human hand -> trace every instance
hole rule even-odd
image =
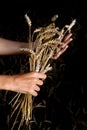
[[[72,38],[72,33],[70,33],[64,38],[63,42],[65,43],[61,46],[62,49],[55,55],[54,55],[53,59],[55,59],[55,60],[59,58],[60,56],[61,55],[67,50],[69,42],[70,44],[73,39]]]
[[[11,87],[9,89],[12,91],[18,92],[26,94],[29,93],[34,96],[37,96],[39,91],[40,91],[40,86],[43,85],[43,81],[46,79],[46,75],[42,73],[32,72],[24,74],[23,74],[12,76],[11,75],[11,79],[8,87]]]

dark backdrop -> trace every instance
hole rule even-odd
[[[75,36],[73,36],[74,39],[72,43],[68,49],[59,59],[60,60],[55,61],[57,70],[56,72],[56,76],[53,76],[53,80],[48,79],[46,83],[47,88],[41,90],[41,94],[38,97],[38,101],[43,100],[47,101],[46,114],[46,118],[52,122],[52,126],[50,125],[51,129],[54,130],[59,130],[57,129],[64,130],[76,130],[80,129],[83,130],[87,129],[86,125],[87,119],[87,88],[86,90],[87,84],[87,62],[86,64],[87,54],[87,13],[86,15],[87,10],[86,3],[83,1],[77,1],[73,0],[69,1],[62,1],[64,0],[58,1],[36,1],[32,0],[28,1],[22,1],[24,0],[20,1],[2,1],[2,3],[0,3],[0,33],[1,37],[2,37],[14,40],[23,41],[27,41],[27,32],[28,30],[26,22],[24,17],[25,13],[28,13],[32,21],[32,29],[45,25],[50,22],[51,17],[56,14],[58,14],[59,18],[58,19],[58,25],[61,27],[66,24],[70,23],[72,19],[76,19],[77,21],[77,27],[79,27],[79,30],[77,31]],[[0,63],[2,68],[0,68],[1,73],[6,72],[9,70],[13,70],[12,74],[17,73],[19,73],[20,69],[20,61],[19,63],[20,56],[16,56],[17,62],[14,61],[15,57],[8,57],[8,58],[4,56],[5,57],[0,57],[1,58]],[[6,122],[7,120],[7,116],[10,112],[10,109],[8,105],[9,95],[4,97],[4,101],[2,100],[4,93],[3,91],[0,99],[1,101],[0,116],[1,130],[7,130],[8,123]],[[49,88],[50,85],[53,89],[53,83],[55,87],[52,91]],[[36,127],[38,130],[42,129],[37,127]],[[10,129],[9,126],[8,129]],[[7,62],[10,61],[9,63]],[[38,113],[40,112],[39,110]]]

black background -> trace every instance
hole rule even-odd
[[[79,26],[79,30],[77,31],[75,36],[73,42],[65,53],[61,56],[64,66],[63,70],[59,71],[58,78],[60,79],[53,79],[55,80],[56,88],[54,92],[50,97],[50,98],[47,97],[46,93],[42,91],[42,98],[48,101],[47,102],[48,119],[52,121],[53,125],[53,130],[57,130],[57,128],[60,128],[60,130],[73,130],[74,126],[76,126],[76,130],[80,129],[83,130],[87,129],[86,124],[87,120],[87,75],[87,59],[87,8],[85,0],[81,1],[72,0],[68,1],[59,0],[53,1],[36,1],[32,0],[28,1],[21,0],[23,1],[2,1],[2,3],[0,3],[0,33],[1,37],[2,37],[14,40],[22,41],[26,41],[27,39],[27,24],[24,17],[25,13],[28,13],[32,21],[32,29],[45,25],[50,22],[51,17],[56,14],[58,14],[58,25],[62,26],[71,22],[72,18],[77,20],[77,25]],[[5,128],[1,128],[0,130],[5,130]],[[3,110],[6,109],[6,104]],[[48,87],[49,82],[49,80],[47,83]],[[84,122],[83,125],[80,121]],[[10,67],[6,67],[7,70]],[[2,107],[1,109],[1,113],[2,113]],[[60,65],[58,64],[57,68]],[[60,83],[61,82],[60,86],[58,83]]]

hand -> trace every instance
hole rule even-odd
[[[40,86],[43,85],[43,81],[45,80],[46,76],[45,74],[41,73],[33,72],[28,73],[19,75],[11,76],[10,80],[10,84],[9,82],[8,87],[11,87],[7,89],[10,89],[12,91],[18,92],[26,94],[29,93],[33,95],[33,96],[37,96],[39,91],[40,91]]]
[[[68,44],[74,39],[71,38],[72,34],[73,33],[69,33],[64,39],[63,42],[65,43],[60,47],[62,48],[53,58],[54,60],[55,58],[55,60],[59,58],[61,54],[62,54],[67,50],[68,46]]]

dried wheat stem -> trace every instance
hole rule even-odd
[[[53,55],[53,50],[51,50],[47,58],[40,71],[42,72],[45,68],[49,60]]]
[[[50,65],[49,63],[44,70],[40,72],[45,73],[46,73],[51,70],[52,70],[52,67]]]
[[[32,24],[30,19],[27,15],[26,13],[25,16],[25,17],[29,27],[29,47],[32,51],[32,47],[31,38],[31,28]]]

